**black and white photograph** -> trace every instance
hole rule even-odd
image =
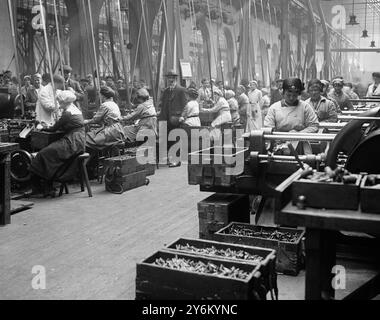
[[[208,317],[214,319],[243,318],[243,301],[380,300],[380,0],[0,0],[0,301],[130,301],[137,307],[136,319]]]

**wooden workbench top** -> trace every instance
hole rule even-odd
[[[358,211],[344,210],[333,210],[310,208],[303,210],[298,209],[298,208],[290,203],[281,212],[277,212],[275,216],[275,224],[286,225],[301,226],[314,229],[318,229],[337,230],[369,233],[380,234],[380,214],[362,213],[359,209]]]

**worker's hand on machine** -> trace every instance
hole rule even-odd
[[[180,123],[182,123],[186,120],[185,119],[184,117],[180,117],[179,120]]]

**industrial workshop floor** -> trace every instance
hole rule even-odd
[[[179,237],[198,237],[197,203],[209,195],[199,192],[199,187],[187,185],[187,167],[183,166],[175,169],[161,168],[151,179],[150,185],[121,195],[113,195],[104,191],[104,186],[93,183],[94,198],[89,199],[86,193],[73,193],[58,199],[36,200],[33,209],[12,216],[12,224],[0,229],[0,299],[135,299],[135,264]],[[279,276],[278,283],[281,299],[304,299],[304,271],[297,277]],[[347,287],[348,291],[358,287],[360,283],[374,274],[370,269],[342,263],[348,268]],[[44,266],[46,270],[46,290],[34,290],[31,285],[33,277],[32,268],[37,265]],[[347,292],[341,291],[336,294],[338,298]],[[270,220],[267,215],[265,223],[269,224]]]

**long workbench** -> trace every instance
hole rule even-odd
[[[337,239],[340,231],[357,232],[380,235],[380,214],[370,214],[359,211],[343,210],[331,210],[310,208],[300,209],[289,203],[284,209],[276,213],[275,218],[275,223],[282,225],[292,225],[306,228],[306,239],[305,243],[306,259],[306,267],[305,300],[311,300],[332,299],[335,295],[335,291],[332,285],[332,281],[335,275],[331,272],[336,264],[336,249]],[[345,299],[371,299],[380,293],[380,273],[361,287],[346,297]],[[378,252],[373,252],[374,256]]]
[[[11,153],[19,148],[19,144],[7,143],[0,143],[0,227],[11,223],[11,217],[10,212],[11,214],[10,195],[11,190],[10,183],[10,171]]]

